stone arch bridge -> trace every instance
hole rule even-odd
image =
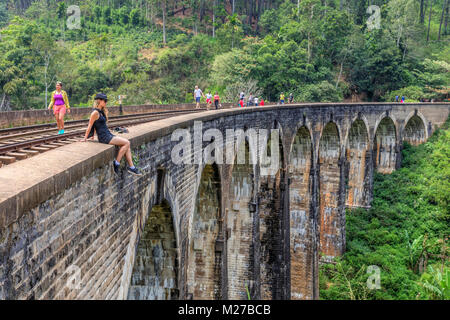
[[[74,143],[0,169],[0,299],[248,299],[318,299],[318,265],[345,252],[345,207],[370,207],[373,171],[389,173],[400,166],[403,140],[416,145],[423,142],[448,118],[449,104],[310,104],[222,110],[181,116],[133,127],[126,136],[131,140],[134,154],[145,175],[137,177],[124,173],[118,177],[113,174],[111,164],[115,151],[114,147],[95,143]],[[181,129],[195,137],[196,121],[201,121],[202,133],[214,127],[225,135],[226,129],[278,129],[281,139],[268,147],[270,152],[279,151],[279,167],[269,174],[262,174],[264,167],[250,149],[248,139],[240,145],[247,158],[255,161],[203,164],[173,163],[172,154],[179,141],[173,138],[174,130]],[[210,141],[203,136],[205,141],[188,141],[195,159]],[[229,140],[216,140],[219,147]]]

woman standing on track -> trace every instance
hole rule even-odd
[[[113,163],[114,172],[117,174],[119,173],[120,162],[125,154],[128,164],[127,171],[136,175],[140,175],[139,170],[133,165],[132,155],[130,145],[130,141],[124,138],[112,135],[108,128],[106,123],[108,119],[108,112],[106,107],[107,101],[107,95],[100,93],[95,96],[95,101],[93,106],[94,110],[91,114],[88,127],[85,136],[81,141],[86,142],[88,138],[94,135],[94,129],[97,133],[98,139],[100,143],[113,145],[121,147],[120,148],[116,158]]]
[[[64,134],[64,118],[66,111],[70,114],[70,107],[67,94],[62,88],[62,83],[57,81],[56,86],[56,90],[52,94],[50,105],[48,107],[50,110],[53,106],[56,121],[58,129],[58,135]]]

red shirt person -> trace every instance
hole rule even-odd
[[[214,102],[216,110],[219,108],[220,100],[220,96],[219,98],[218,92],[215,92],[214,98]]]

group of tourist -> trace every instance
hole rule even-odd
[[[202,97],[206,99],[206,109],[209,110],[213,102],[216,110],[221,107],[219,94],[218,94],[217,90],[213,96],[210,91],[205,95],[201,89],[196,85],[193,93],[194,99],[196,103],[196,109],[201,108],[200,103]],[[241,90],[239,97],[238,106],[242,108],[244,107],[257,106],[264,106],[265,102],[263,97],[259,98],[258,96],[253,96],[252,92],[247,99],[245,93]],[[283,91],[280,95],[279,104],[284,105],[285,103],[285,95]],[[288,103],[291,104],[293,103],[294,99],[293,93],[290,93],[288,99]]]
[[[206,99],[207,107],[208,111],[211,106],[213,101],[214,101],[215,109],[218,110],[221,106],[220,101],[220,97],[217,91],[215,92],[214,96],[212,95],[210,91],[205,96],[202,90],[197,86],[195,86],[194,94],[194,98],[196,102],[196,109],[200,108],[200,102],[202,97]]]
[[[406,98],[404,97],[406,96],[402,96],[401,99],[397,94],[395,97],[395,102],[405,103]],[[399,100],[400,98],[400,102]]]
[[[253,106],[264,106],[265,103],[263,98],[259,99],[257,96],[253,96],[253,95],[251,92],[246,102],[245,101],[245,96],[244,92],[241,92],[239,96],[239,106],[242,107],[248,106],[246,107]]]
[[[280,104],[284,105],[285,103],[285,95],[283,91],[280,95],[279,104]],[[290,93],[288,99],[288,103],[291,104],[293,103],[294,97],[292,93]]]

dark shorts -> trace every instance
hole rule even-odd
[[[110,134],[106,134],[102,135],[99,135],[98,138],[99,142],[103,144],[109,144],[112,139],[113,139],[114,135]]]
[[[201,97],[196,97],[196,102],[199,103],[200,103]]]

